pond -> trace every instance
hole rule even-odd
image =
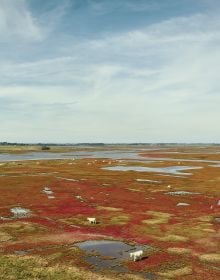
[[[161,181],[156,180],[144,179],[136,179],[137,182],[142,182],[151,183],[155,183],[158,184],[163,182]]]
[[[98,271],[107,269],[110,270],[114,270],[115,272],[119,272],[132,273],[127,267],[123,265],[123,261],[129,260],[129,253],[142,249],[147,254],[147,250],[152,250],[152,246],[142,245],[130,245],[120,241],[104,240],[90,240],[92,241],[87,241],[76,243],[73,245],[85,251],[86,253],[86,261],[93,266],[93,270]],[[145,276],[149,279],[155,279],[154,275],[150,273],[139,273]]]
[[[215,217],[214,220],[215,221],[213,222],[220,223],[220,217]]]
[[[192,173],[181,172],[183,171],[193,169],[200,169],[203,167],[193,166],[179,166],[161,167],[153,167],[135,166],[112,166],[110,167],[103,167],[102,169],[114,171],[129,171],[144,172],[148,172],[165,173],[177,175],[192,175]]]
[[[220,167],[220,164],[216,164],[214,165],[210,165],[208,166],[215,167]]]
[[[197,195],[201,194],[196,192],[182,191],[170,191],[172,192],[167,192],[166,194],[174,196],[185,195]]]
[[[66,152],[60,153],[62,152],[31,152],[20,154],[14,154],[0,153],[0,161],[4,162],[7,161],[14,161],[35,160],[41,160],[62,159],[72,159],[93,158],[103,158],[116,160],[123,159],[144,160],[149,161],[141,156],[137,154],[140,153],[136,150],[127,151],[119,150],[115,150],[107,151],[109,150],[101,151],[84,151]]]
[[[14,207],[10,209],[11,212],[14,216],[14,218],[25,218],[30,216],[31,215],[31,211],[28,209],[20,207]]]

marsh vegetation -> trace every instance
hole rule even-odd
[[[0,245],[1,279],[142,279],[215,280],[220,277],[220,249],[219,245],[220,227],[219,219],[220,215],[220,170],[218,166],[220,159],[220,151],[218,146],[175,146],[150,147],[149,146],[121,146],[67,147],[55,147],[42,156],[42,151],[23,146],[14,148],[2,147],[0,170]],[[129,259],[129,252],[133,248],[140,249],[144,248],[146,254],[144,258],[135,262]],[[96,217],[96,223],[88,223],[88,217]],[[47,158],[49,153],[56,155],[51,159]],[[83,244],[91,245],[90,249],[83,247]]]

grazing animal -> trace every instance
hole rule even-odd
[[[134,259],[133,260],[133,261],[140,260],[142,259],[143,255],[143,250],[140,250],[130,253],[130,258]]]
[[[88,216],[87,220],[91,223],[89,224],[96,224],[96,218],[90,218]]]

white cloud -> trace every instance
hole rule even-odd
[[[27,7],[27,4],[25,0],[16,1],[0,0],[0,33],[1,41],[6,41],[15,37],[22,39],[38,40],[42,40],[42,31],[38,24],[36,20],[31,14]]]
[[[33,14],[28,4],[28,0],[0,0],[0,42],[15,44],[22,44],[32,42],[40,42],[46,39],[50,33],[54,30],[64,16],[70,5],[70,0],[64,0],[59,4],[49,10],[37,15]]]
[[[220,51],[218,47],[220,42],[220,19],[214,15],[197,14],[192,16],[175,18],[132,31],[119,34],[109,34],[99,39],[78,41],[74,38],[69,38],[65,43],[65,50],[61,56],[50,54],[50,58],[34,59],[20,63],[14,61],[1,64],[0,70],[1,84],[6,84],[0,88],[0,97],[14,114],[5,122],[11,129],[5,137],[12,137],[11,130],[14,130],[14,138],[19,128],[24,129],[29,128],[29,132],[24,136],[22,141],[33,139],[40,141],[40,136],[34,135],[34,130],[46,134],[44,141],[56,141],[56,132],[64,142],[107,141],[173,141],[220,141],[217,121],[220,117],[218,106],[220,102],[220,87],[218,74],[220,70]],[[63,42],[58,42],[52,49],[63,49]],[[10,99],[7,104],[5,97]],[[19,118],[22,124],[18,124]]]

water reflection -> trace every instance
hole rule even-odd
[[[131,148],[126,150],[121,149],[115,150],[90,151],[84,151],[62,152],[64,153],[58,152],[31,152],[20,154],[10,154],[0,153],[0,162],[13,161],[36,160],[41,160],[64,159],[68,159],[75,160],[73,159],[94,158],[99,158],[116,160],[120,161],[121,160],[133,160],[143,162],[167,161],[180,162],[178,163],[185,162],[202,162],[212,164],[216,167],[220,167],[220,161],[211,160],[193,159],[185,159],[177,158],[179,159],[164,157],[159,158],[151,156],[152,157],[145,157],[143,152],[158,150],[154,148],[142,149],[133,149]]]
[[[200,169],[203,167],[193,166],[179,166],[161,167],[152,167],[134,166],[115,166],[111,167],[106,167],[102,168],[102,169],[114,171],[131,171],[144,172],[148,172],[165,173],[177,175],[192,175],[192,173],[181,172],[183,171],[193,169]]]
[[[153,247],[145,245],[144,246],[138,245],[129,245],[125,243],[120,241],[104,240],[89,240],[91,241],[86,241],[73,244],[86,252],[86,261],[92,265],[94,270],[97,271],[105,269],[110,269],[119,272],[123,272],[132,273],[127,267],[123,265],[123,261],[129,260],[129,253],[138,250],[143,249],[146,255],[148,251],[153,249]],[[139,273],[149,278],[146,279],[155,279],[154,275],[150,273]]]

